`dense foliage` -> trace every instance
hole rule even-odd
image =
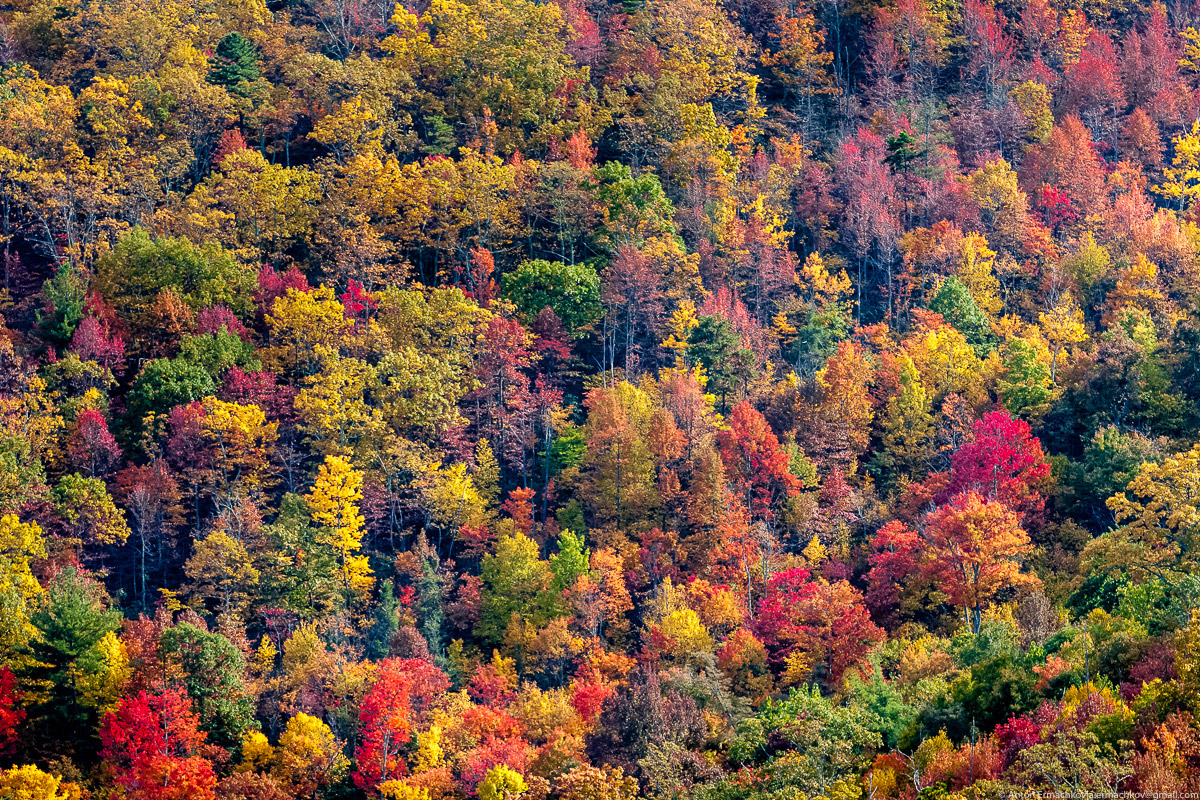
[[[417,0],[14,0],[0,15],[0,799],[207,800],[379,797],[391,800],[920,800],[997,797],[1014,790],[1200,792],[1200,63],[1200,5],[1080,0]]]

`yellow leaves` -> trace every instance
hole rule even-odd
[[[446,429],[465,422],[457,404],[474,384],[473,377],[453,362],[435,354],[406,346],[386,355],[379,363],[376,370],[381,392],[379,403],[387,423],[395,432],[433,443]]]
[[[810,680],[814,663],[812,653],[802,649],[797,649],[785,656],[785,669],[780,681],[782,686],[787,687],[804,685]]]
[[[659,588],[653,615],[648,622],[652,629],[657,628],[658,634],[665,638],[670,654],[676,658],[684,659],[695,655],[712,652],[713,640],[699,613],[689,606],[686,587],[676,587],[668,577]]]
[[[349,766],[349,761],[342,752],[342,745],[328,725],[318,718],[300,712],[290,718],[276,748],[272,747],[264,734],[256,730],[248,731],[242,742],[242,762],[235,770],[239,772],[267,772],[293,795],[299,797],[311,796],[319,787],[337,781]]]
[[[60,155],[72,131],[78,112],[78,106],[68,86],[53,86],[30,73],[26,76],[16,76],[5,82],[5,91],[0,100],[0,146],[20,154],[27,164],[35,159]]]
[[[642,23],[646,28],[637,32],[655,45],[661,55],[660,69],[677,75],[682,85],[680,96],[684,101],[701,102],[708,98],[730,95],[739,89],[748,90],[751,83],[741,68],[744,55],[750,49],[750,45],[713,0],[655,0],[646,4],[646,13]],[[643,41],[637,41],[635,46],[643,46]]]
[[[1038,318],[1041,329],[1050,347],[1051,354],[1050,375],[1051,382],[1055,380],[1059,356],[1065,349],[1087,341],[1087,334],[1082,311],[1076,304],[1073,297],[1068,293],[1063,293],[1054,307],[1049,313],[1040,313]]]
[[[565,687],[543,691],[528,682],[520,691],[510,706],[509,713],[520,721],[530,741],[539,742],[548,740],[559,734],[578,735],[582,733],[579,717],[570,702],[570,693]],[[557,658],[576,659],[581,651],[581,640],[572,636]],[[566,620],[556,620],[549,628],[564,628]],[[537,639],[545,638],[546,632],[545,628]]]
[[[826,365],[815,374],[816,381],[821,393],[821,408],[826,419],[835,420],[845,426],[857,445],[865,448],[869,432],[868,428],[875,415],[873,404],[867,385],[874,371],[863,350],[851,342],[845,341],[840,344],[837,351],[827,359]]]
[[[131,674],[128,655],[124,644],[111,630],[98,642],[96,647],[101,659],[101,666],[98,671],[81,674],[78,682],[82,704],[96,709],[102,714],[115,708],[122,695],[123,689]]]
[[[362,597],[369,592],[374,582],[365,556],[358,555],[363,534],[364,519],[359,512],[358,504],[362,499],[362,475],[353,469],[346,459],[336,456],[327,456],[324,463],[320,466],[314,487],[306,497],[314,523],[322,527],[318,540],[336,553],[345,588]]]
[[[379,386],[376,369],[361,359],[341,356],[322,347],[315,354],[322,364],[320,372],[304,379],[304,386],[296,397],[295,408],[304,421],[304,429],[318,451],[330,455],[349,455],[361,446],[378,445],[384,428],[383,411],[369,402],[368,394]]]
[[[1200,444],[1189,450],[1156,463],[1144,463],[1126,489],[1108,499],[1107,504],[1121,528],[1106,537],[1111,540],[1109,552],[1097,551],[1098,556],[1116,556],[1124,567],[1146,572],[1171,580],[1170,572],[1192,570],[1196,562],[1197,532],[1200,528]]]
[[[500,468],[493,451],[486,439],[481,438],[478,442],[475,449],[475,468],[471,477],[472,482],[475,487],[484,506],[485,512],[489,514],[496,510],[500,492],[499,486]],[[555,427],[557,431],[562,420],[555,418]],[[558,417],[566,416],[559,410]]]
[[[481,155],[465,147],[458,162],[441,157],[403,165],[394,196],[397,212],[393,231],[401,245],[409,248],[430,247],[447,252],[447,257],[457,257],[456,248],[503,246],[512,240],[518,220],[517,210],[511,196],[515,178],[515,169],[495,156]]]
[[[320,362],[321,348],[326,352],[335,352],[352,325],[346,317],[342,304],[336,300],[332,289],[323,286],[308,292],[290,289],[273,303],[266,317],[272,344],[263,353],[264,365],[278,372],[312,372]]]
[[[335,782],[349,765],[349,761],[342,752],[342,745],[327,724],[320,719],[301,712],[292,717],[280,737],[278,746],[274,750],[274,764],[272,773],[298,797],[309,796],[320,786]]]
[[[1162,184],[1154,187],[1155,191],[1177,201],[1177,207],[1181,210],[1191,207],[1200,193],[1200,119],[1193,124],[1189,132],[1179,134],[1172,139],[1174,155],[1171,166],[1163,168],[1164,180]]]
[[[223,245],[241,252],[246,258],[257,258],[281,252],[295,242],[307,240],[311,235],[322,197],[318,177],[313,171],[271,164],[255,149],[245,148],[228,154],[217,167],[165,221],[174,231],[195,241],[205,241],[217,236]]]
[[[685,103],[680,108],[680,130],[669,160],[673,165],[673,172],[683,184],[687,185],[696,180],[706,180],[721,186],[731,186],[738,170],[738,159],[731,149],[732,137],[729,129],[717,119],[711,103]]]
[[[242,742],[242,762],[235,770],[239,772],[252,771],[267,771],[274,760],[275,751],[264,734],[258,730],[250,730],[244,736]]]
[[[328,656],[324,644],[314,623],[302,623],[284,643],[281,665],[290,682],[299,686],[312,678],[320,678]]]
[[[266,675],[272,672],[275,667],[275,661],[279,651],[265,633],[260,641],[259,647],[255,650],[250,663],[252,669],[261,675]]]
[[[486,520],[486,506],[475,485],[465,463],[460,462],[442,470],[440,463],[430,464],[419,480],[422,493],[434,522],[446,532],[456,532],[461,525],[478,526]]]
[[[1093,29],[1087,20],[1085,12],[1079,9],[1071,9],[1060,17],[1059,49],[1064,67],[1073,65],[1079,61],[1083,49]]]
[[[340,161],[352,155],[362,153],[372,153],[377,155],[381,145],[382,132],[379,123],[378,116],[372,108],[364,103],[361,97],[357,95],[351,99],[343,102],[335,112],[320,119],[308,136],[329,148]]]
[[[1045,85],[1036,81],[1028,80],[1010,90],[1010,97],[1025,118],[1029,127],[1026,136],[1032,144],[1045,142],[1051,134],[1054,122],[1051,93]]]
[[[812,567],[819,567],[828,557],[826,549],[821,542],[818,534],[814,532],[813,536],[802,552],[807,564]]]
[[[307,499],[315,523],[329,529],[332,540],[337,548],[348,551],[357,549],[362,534],[363,518],[358,512],[357,503],[361,501],[362,475],[350,467],[349,462],[337,456],[329,456],[319,468],[316,482]]]
[[[1184,41],[1183,52],[1176,64],[1189,72],[1200,72],[1200,31],[1193,27],[1189,27],[1179,32]]]
[[[984,364],[962,334],[950,326],[944,325],[918,334],[906,343],[906,349],[920,377],[921,384],[929,390],[935,403],[951,393],[958,393],[971,403],[978,403],[984,395],[983,375]]]
[[[55,444],[59,433],[64,426],[64,421],[55,409],[53,399],[48,392],[45,380],[36,374],[27,378],[16,392],[0,395],[0,430],[28,442],[31,458],[44,458]],[[16,497],[19,487],[8,485],[8,477],[0,475],[0,498]],[[0,509],[8,506],[0,499]]]
[[[843,303],[853,294],[850,279],[843,268],[836,275],[829,271],[820,255],[814,252],[807,257],[800,271],[799,279],[801,294],[819,311],[825,311]]]
[[[173,614],[182,610],[184,606],[180,599],[180,592],[166,588],[160,588],[159,593],[164,607]]]
[[[696,304],[690,300],[681,300],[679,306],[671,314],[671,319],[667,321],[667,330],[672,331],[662,343],[662,347],[676,351],[676,369],[683,369],[683,351],[688,349],[688,339],[693,328],[700,324],[700,320],[696,319]]]
[[[267,422],[265,412],[257,406],[222,401],[212,396],[202,399],[205,413],[200,425],[202,436],[215,444],[220,455],[219,467],[222,473],[230,476],[247,488],[254,490],[262,488],[269,472],[269,450],[278,437],[278,423]]]
[[[78,785],[67,781],[58,776],[45,772],[33,765],[21,765],[0,772],[0,796],[6,800],[80,800],[82,793]]]
[[[979,307],[993,323],[1004,305],[998,295],[1000,285],[993,272],[997,252],[989,249],[987,239],[977,234],[969,234],[963,238],[961,254],[956,274],[968,289]]]
[[[663,635],[671,640],[673,654],[679,657],[711,651],[713,644],[711,637],[696,612],[689,608],[680,608],[672,611],[662,618],[659,626]]]
[[[498,764],[490,769],[483,781],[479,785],[478,792],[480,800],[515,800],[527,791],[528,787],[521,774],[503,764]]]
[[[563,48],[571,35],[558,6],[532,3],[527,0],[476,0],[468,4],[452,0],[434,0],[419,19],[408,13],[394,15],[399,33],[386,39],[382,48],[391,55],[386,64],[398,72],[420,77],[417,102],[447,118],[473,118],[483,121],[485,149],[492,144],[505,155],[530,142],[545,142],[551,134],[565,139],[574,129],[563,131],[568,109],[585,112],[572,120],[576,126],[589,109],[571,92],[561,92],[574,81],[587,81],[587,69],[576,65]]]
[[[1129,265],[1119,270],[1116,285],[1106,298],[1106,312],[1103,321],[1108,324],[1123,317],[1125,311],[1144,312],[1135,316],[1151,316],[1158,323],[1170,326],[1177,320],[1178,314],[1161,289],[1158,274],[1158,266],[1140,252]]]
[[[437,725],[431,725],[427,731],[416,733],[416,751],[412,760],[412,771],[414,775],[442,767],[444,763],[444,751],[442,745],[442,729]]]
[[[151,123],[144,115],[141,101],[131,97],[131,91],[128,83],[117,78],[102,75],[94,78],[92,84],[80,93],[79,102],[83,112],[83,123],[97,151],[121,151],[128,147],[130,139],[144,134],[150,130]]]
[[[192,595],[202,602],[213,602],[218,610],[226,615],[240,615],[250,601],[252,592],[259,582],[260,572],[253,566],[251,557],[242,543],[232,538],[222,529],[217,529],[202,540],[196,543],[184,569],[190,583],[189,589]]]
[[[1019,186],[1016,173],[1008,162],[1003,159],[997,159],[974,171],[967,179],[967,187],[972,197],[979,206],[983,222],[988,226],[989,241],[999,249],[1014,253],[1021,247],[1028,235],[1028,198]]]
[[[428,789],[414,786],[400,780],[388,780],[379,785],[380,796],[385,800],[430,800],[430,793]]]
[[[14,594],[22,608],[42,591],[41,586],[33,575],[30,566],[33,559],[46,557],[45,541],[40,527],[36,522],[22,523],[15,514],[0,515],[0,585],[5,592]]]

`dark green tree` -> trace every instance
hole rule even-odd
[[[261,74],[258,51],[254,44],[237,32],[231,32],[222,38],[218,45],[214,56],[210,61],[208,82],[225,87],[231,93],[242,95],[246,94],[246,86],[259,78]]]
[[[698,318],[698,324],[690,333],[684,355],[688,367],[702,366],[709,379],[708,389],[719,398],[719,409],[723,413],[729,410],[729,401],[750,378],[755,362],[755,357],[752,351],[743,344],[740,336],[726,319],[715,315],[705,315]]]
[[[430,548],[423,553],[421,561],[422,572],[417,584],[420,619],[420,629],[426,640],[430,652],[436,657],[442,653],[442,634],[444,615],[444,580],[434,551]]]
[[[69,755],[89,757],[97,747],[95,732],[99,722],[97,709],[84,702],[83,686],[87,679],[100,673],[105,667],[99,644],[107,634],[120,628],[121,614],[109,607],[109,599],[101,586],[68,566],[52,581],[29,620],[36,632],[25,649],[30,662],[21,676],[32,700],[29,710],[31,736],[28,747],[42,755]]]
[[[424,118],[424,126],[425,130],[424,137],[426,143],[420,149],[427,155],[450,155],[457,145],[453,126],[446,122],[445,117],[438,115],[431,115]]]
[[[83,317],[88,283],[86,276],[70,262],[63,262],[59,267],[54,277],[43,284],[44,310],[37,313],[38,326],[45,335],[55,342],[61,344],[68,342]]]
[[[393,581],[389,579],[382,582],[380,589],[380,597],[373,614],[372,623],[368,631],[366,645],[366,654],[369,659],[377,660],[391,656],[391,640],[400,627],[397,610],[398,604],[395,594]]]
[[[223,634],[207,631],[188,623],[181,623],[163,632],[160,642],[160,655],[164,661],[177,667],[182,676],[182,683],[200,720],[200,728],[208,733],[208,743],[233,751],[239,748],[246,731],[257,727],[252,699],[244,684],[245,661],[240,651]]]

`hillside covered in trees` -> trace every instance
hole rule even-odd
[[[982,800],[1020,791],[1200,793],[1200,4],[1130,0],[223,0],[9,0],[0,24],[0,800]]]

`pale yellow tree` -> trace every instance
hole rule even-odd
[[[251,595],[259,581],[260,573],[253,565],[251,557],[242,543],[233,538],[224,529],[217,529],[195,544],[192,555],[185,564],[185,573],[189,579],[189,591],[195,601],[228,617],[242,614],[250,602]]]
[[[999,295],[1000,285],[995,276],[994,269],[996,254],[989,246],[986,238],[978,234],[967,234],[962,241],[962,250],[956,274],[967,287],[976,303],[991,321],[995,321],[1003,306],[1003,302]]]
[[[317,540],[332,549],[336,556],[343,585],[348,592],[358,597],[369,593],[374,581],[367,557],[360,554],[365,521],[359,510],[359,504],[362,499],[362,475],[351,467],[350,462],[340,456],[327,456],[325,462],[320,466],[314,486],[306,497],[314,523],[322,528]]]
[[[1099,569],[1128,570],[1138,574],[1155,576],[1169,584],[1196,572],[1200,551],[1200,445],[1162,461],[1144,463],[1126,489],[1106,501],[1120,527],[1089,543],[1084,555],[1092,566]]]
[[[1064,293],[1049,313],[1039,313],[1039,324],[1050,347],[1051,354],[1050,379],[1054,382],[1059,357],[1068,347],[1085,342],[1088,338],[1082,311],[1076,304],[1073,297],[1068,293]]]
[[[1174,157],[1171,166],[1163,168],[1164,180],[1162,184],[1154,187],[1155,191],[1176,202],[1176,208],[1181,211],[1192,206],[1200,194],[1200,120],[1197,120],[1189,131],[1173,138]]]

